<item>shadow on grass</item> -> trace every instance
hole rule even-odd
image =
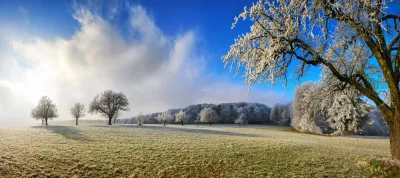
[[[87,136],[81,133],[80,134],[80,130],[71,126],[33,126],[32,128],[40,129],[44,129],[52,131],[54,133],[59,134],[68,139],[83,141],[94,141],[94,140]]]
[[[115,128],[138,128],[142,129],[161,130],[170,131],[183,132],[190,133],[209,134],[217,135],[234,136],[253,137],[266,137],[254,134],[249,134],[232,132],[224,131],[212,130],[196,128],[182,128],[163,126],[158,126],[154,125],[150,126],[142,125],[144,126],[130,125],[115,125],[111,126],[90,126],[92,127],[96,127]]]
[[[389,136],[377,136],[361,135],[350,135],[348,136],[344,136],[344,138],[349,138],[364,139],[389,139]]]

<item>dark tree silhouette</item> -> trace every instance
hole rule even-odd
[[[108,124],[108,125],[112,125],[112,120],[115,115],[121,111],[129,111],[128,105],[129,105],[128,99],[127,99],[125,95],[121,93],[117,93],[111,90],[108,90],[99,95],[96,95],[93,100],[90,104],[89,109],[89,113],[94,114],[100,113],[100,114],[109,119]]]
[[[76,103],[71,109],[70,111],[72,116],[76,119],[76,125],[78,125],[78,119],[85,116],[85,108],[84,104],[80,103]]]
[[[31,117],[36,119],[37,120],[42,120],[42,124],[43,124],[43,121],[47,127],[48,123],[48,119],[58,118],[57,110],[56,106],[49,97],[45,96],[43,96],[39,101],[38,105],[34,108],[31,111]]]

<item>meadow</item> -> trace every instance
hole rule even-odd
[[[43,177],[47,176],[56,177],[167,177],[277,177],[285,176],[312,177],[332,176],[337,177],[365,177],[369,176],[356,166],[358,160],[373,156],[384,157],[390,157],[389,148],[389,140],[385,137],[331,137],[299,133],[288,127],[257,125],[244,126],[230,125],[221,125],[205,126],[187,125],[183,126],[177,125],[148,125],[140,126],[123,124],[110,126],[98,125],[86,125],[74,126],[70,125],[26,127],[0,127],[0,177]]]

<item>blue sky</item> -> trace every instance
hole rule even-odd
[[[59,105],[60,117],[69,119],[68,108],[75,102],[83,102],[87,104],[95,94],[108,89],[124,92],[131,102],[132,110],[121,117],[129,117],[140,112],[147,113],[186,106],[190,104],[246,101],[264,103],[271,106],[276,102],[284,103],[292,100],[295,87],[300,83],[294,78],[289,80],[286,89],[282,83],[272,88],[266,84],[259,84],[252,86],[249,96],[245,96],[246,90],[240,75],[233,77],[234,73],[225,68],[221,58],[227,52],[235,37],[249,30],[251,23],[241,21],[235,29],[231,29],[233,18],[243,11],[244,6],[250,6],[254,1],[247,0],[241,1],[182,0],[176,1],[158,1],[154,0],[138,1],[108,0],[100,1],[37,0],[27,1],[16,0],[0,2],[0,73],[0,89],[15,106],[23,106],[28,109],[20,114],[28,117],[30,109],[42,95],[48,95]],[[301,81],[318,80],[320,70],[312,67]],[[7,114],[14,112],[12,105],[4,108]],[[399,12],[400,6],[389,8],[390,12]]]
[[[157,25],[166,35],[173,36],[178,32],[182,32],[188,29],[194,30],[199,37],[199,49],[205,56],[208,62],[207,71],[217,75],[229,78],[233,82],[243,84],[243,79],[239,76],[233,78],[233,74],[228,69],[224,69],[221,58],[228,50],[234,39],[238,35],[248,31],[250,24],[247,22],[241,22],[235,29],[231,29],[233,18],[243,11],[243,7],[252,5],[253,1],[239,1],[235,2],[225,1],[213,1],[209,0],[203,1],[164,1],[148,0],[146,1],[94,1],[102,16],[110,21],[114,25],[119,28],[121,35],[129,34],[129,29],[126,29],[129,20],[129,16],[124,8],[126,2],[132,5],[142,5],[153,19]],[[28,36],[38,36],[42,38],[49,39],[60,37],[67,38],[74,34],[76,29],[79,28],[79,23],[71,16],[74,12],[74,1],[53,1],[49,0],[27,1],[21,1],[17,0],[3,3],[0,8],[0,22],[7,25],[12,29],[18,29],[18,32]],[[298,82],[293,79],[285,90],[283,86],[279,85],[273,88],[262,84],[254,87],[260,87],[270,90],[280,91],[284,90],[288,98],[292,97],[293,91]],[[114,19],[108,19],[108,9],[118,5],[119,11]],[[318,77],[319,70],[314,70],[302,80],[316,80]]]

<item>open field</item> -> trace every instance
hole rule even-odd
[[[370,156],[382,156],[389,157],[389,142],[387,138],[381,137],[329,137],[297,133],[288,127],[268,126],[253,126],[239,127],[235,125],[192,126],[168,125],[164,127],[160,125],[152,125],[138,126],[134,125],[94,126],[59,126],[39,127],[0,127],[0,177],[54,176],[74,177],[210,177],[239,177],[290,176],[319,177],[332,175],[336,177],[367,177],[356,166],[357,160]]]

